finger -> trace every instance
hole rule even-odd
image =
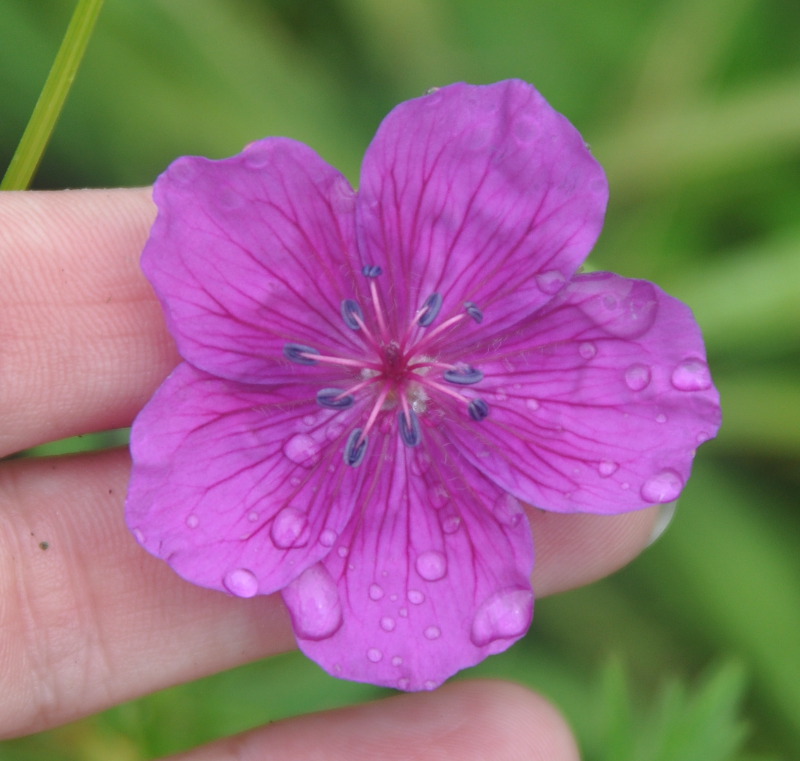
[[[37,731],[157,689],[286,650],[294,645],[289,620],[278,596],[238,599],[193,586],[179,578],[167,565],[142,551],[124,525],[122,506],[130,465],[127,452],[114,451],[52,460],[22,460],[6,462],[0,468],[0,667],[6,689],[0,695],[0,735]],[[537,595],[587,582],[623,564],[645,545],[649,531],[648,515],[596,516],[544,515],[534,510],[532,517],[539,559],[535,579]]]
[[[372,703],[284,721],[174,757],[171,761],[259,761],[264,758],[321,759],[328,761],[407,761],[411,759],[435,759],[461,761],[578,761],[579,755],[573,738],[563,718],[544,699],[522,687],[503,682],[475,681],[446,685],[436,692],[394,697]]]
[[[148,189],[123,190],[4,193],[0,195],[0,364],[3,381],[0,385],[0,456],[51,439],[127,425],[178,359],[165,327],[161,308],[139,268],[139,257],[156,211]]]

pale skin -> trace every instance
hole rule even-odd
[[[290,622],[278,595],[244,600],[192,586],[139,547],[124,525],[123,506],[130,466],[127,450],[59,458],[0,462],[0,739],[52,728],[129,699],[295,647]],[[160,306],[138,267],[139,256],[156,212],[148,189],[1,193],[0,208],[0,457],[38,444],[86,432],[127,426],[179,359],[163,320]],[[176,756],[183,761],[245,761],[268,758],[362,761],[413,759],[575,761],[579,754],[569,729],[557,710],[529,689],[498,681],[463,681],[423,694],[402,695],[365,705],[283,721]],[[656,518],[655,508],[615,517],[549,514],[529,509],[538,554],[534,582],[537,597],[589,583],[624,565],[646,546]]]

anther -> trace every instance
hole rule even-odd
[[[338,388],[323,388],[317,392],[316,398],[319,405],[328,409],[339,410],[347,409],[353,405],[355,401],[355,397]]]
[[[473,367],[467,365],[446,370],[443,374],[444,379],[451,383],[459,385],[473,385],[483,380],[484,376],[483,372]]]
[[[296,343],[287,343],[284,347],[283,352],[285,357],[291,361],[300,364],[309,365],[313,365],[317,364],[317,360],[307,355],[320,355],[319,351],[311,347]]]
[[[358,303],[352,299],[344,299],[341,304],[341,312],[344,322],[353,330],[359,330],[364,321],[363,318],[363,313]]]
[[[440,293],[434,292],[427,298],[419,312],[418,324],[423,327],[428,327],[435,319],[438,315],[442,306],[443,299]]]
[[[483,399],[477,398],[469,402],[468,411],[470,416],[474,421],[479,422],[485,419],[488,415],[490,410],[488,404]]]
[[[482,323],[483,319],[483,313],[480,309],[473,301],[468,301],[464,303],[464,308],[468,315],[478,324]]]
[[[398,413],[398,424],[400,436],[404,444],[410,447],[415,447],[422,441],[422,433],[418,417],[412,408]]]
[[[362,274],[369,278],[375,278],[381,275],[383,270],[379,265],[367,265],[362,268]]]
[[[363,429],[357,428],[350,433],[343,454],[345,464],[355,467],[361,464],[365,456],[368,442],[366,437],[362,437]]]

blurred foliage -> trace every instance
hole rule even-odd
[[[723,397],[725,421],[721,436],[701,449],[696,470],[668,534],[628,568],[599,584],[539,602],[534,629],[522,643],[466,675],[507,676],[551,695],[571,719],[589,761],[765,761],[800,757],[800,552],[800,467],[800,4],[776,0],[575,0],[569,3],[520,0],[164,0],[109,0],[34,186],[41,188],[148,184],[178,154],[227,156],[258,137],[282,134],[307,142],[356,181],[361,155],[382,116],[396,103],[453,80],[488,82],[507,77],[529,79],[578,126],[609,174],[612,195],[606,226],[591,265],[652,280],[692,305],[705,332],[713,371]],[[333,680],[295,653],[160,693],[55,731],[0,745],[3,761],[149,758],[284,716],[369,699],[383,691]],[[1,0],[0,163],[6,166],[30,114],[74,6],[65,0]],[[125,441],[118,431],[103,443]]]

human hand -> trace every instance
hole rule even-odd
[[[279,595],[242,600],[185,583],[164,563],[143,552],[123,523],[123,503],[131,461],[126,451],[109,451],[52,459],[20,459],[0,463],[0,668],[4,687],[0,701],[0,737],[11,737],[41,731],[147,693],[289,649],[294,643],[290,622]],[[139,256],[156,213],[147,189],[0,194],[0,438],[0,455],[80,433],[127,426],[179,359],[163,321],[161,308],[139,268]],[[578,758],[573,739],[555,708],[524,688],[500,682],[456,682],[432,693],[403,695],[371,704],[276,723],[180,756],[186,761],[232,758],[397,759],[417,758],[563,760]],[[569,515],[528,510],[538,552],[533,584],[538,597],[587,583],[623,565],[640,551],[651,534],[657,508],[615,516]]]

